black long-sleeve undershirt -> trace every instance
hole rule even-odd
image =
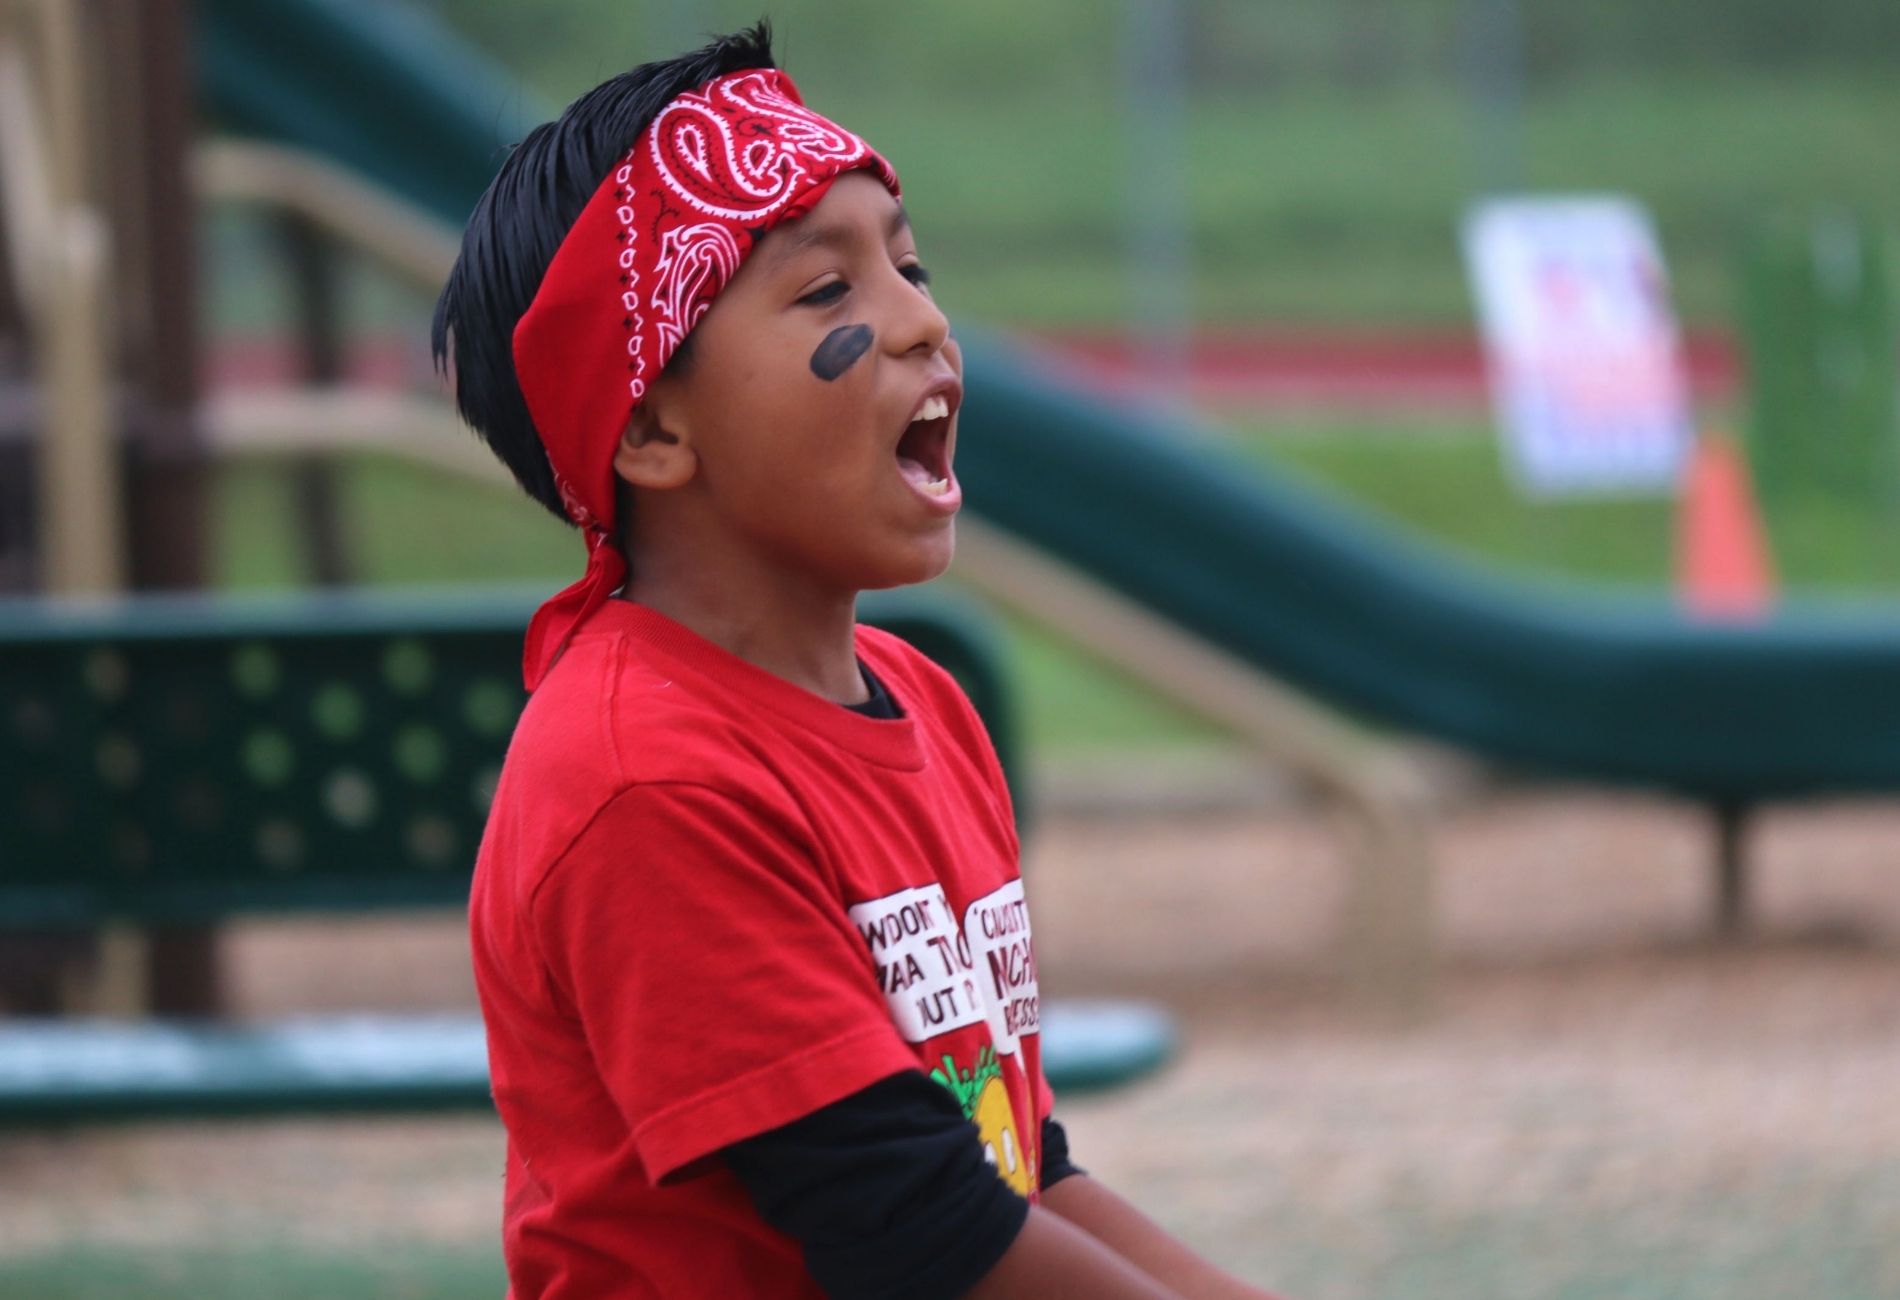
[[[949,1300],[968,1291],[994,1266],[1014,1240],[1028,1214],[1028,1203],[1011,1189],[984,1158],[979,1132],[946,1089],[918,1071],[894,1075],[805,1117],[727,1148],[724,1155],[765,1221],[798,1241],[813,1277],[833,1300]],[[1042,1188],[1079,1171],[1069,1160],[1066,1134],[1052,1118],[1042,1124]]]

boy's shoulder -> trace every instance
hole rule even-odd
[[[536,786],[561,788],[585,803],[603,803],[632,784],[672,782],[720,786],[745,778],[744,747],[735,743],[743,726],[743,717],[715,694],[678,679],[664,660],[647,653],[640,639],[621,635],[578,635],[523,709],[507,761]]]
[[[756,669],[738,677],[707,669],[702,661],[641,634],[638,629],[602,621],[576,635],[525,706],[509,748],[490,821],[533,823],[553,844],[576,832],[601,810],[637,786],[696,786],[764,813],[797,820],[805,801],[789,785],[784,761],[791,750],[809,745],[810,735],[784,722],[789,683],[760,694]],[[860,658],[901,702],[912,720],[986,766],[987,740],[973,708],[951,675],[899,636],[860,624],[856,639]],[[861,723],[840,706],[825,704],[814,713],[793,712],[805,720],[835,710],[841,727]],[[810,707],[817,697],[794,701]]]
[[[597,827],[622,825],[630,809],[737,806],[761,823],[793,831],[802,824],[799,804],[759,745],[743,709],[635,636],[594,626],[572,637],[520,713],[491,801],[477,866],[477,876],[490,882],[479,897],[514,900],[514,907],[527,906],[559,863],[596,860],[579,846],[603,842],[589,832]]]

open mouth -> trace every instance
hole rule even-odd
[[[895,451],[899,473],[921,494],[941,498],[950,492],[952,485],[948,439],[951,422],[950,405],[945,395],[937,394],[927,398],[900,438]]]

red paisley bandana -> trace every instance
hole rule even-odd
[[[523,677],[530,692],[539,684],[575,629],[625,581],[626,565],[612,538],[616,527],[613,458],[622,430],[651,382],[767,230],[812,211],[841,172],[871,168],[894,196],[900,193],[896,173],[865,141],[804,107],[792,79],[775,69],[753,69],[723,76],[670,101],[601,185],[568,233],[512,337],[513,355],[520,388],[549,457],[567,514],[582,529],[589,551],[586,576],[542,605],[527,628]]]

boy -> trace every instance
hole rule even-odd
[[[644,65],[587,93],[513,152],[475,212],[437,310],[433,342],[462,412],[536,499],[584,531],[587,574],[540,609],[527,632],[525,676],[532,695],[513,740],[477,864],[469,917],[496,1101],[508,1134],[503,1243],[515,1300],[592,1297],[1260,1296],[1200,1261],[1070,1164],[1039,1064],[1034,964],[1007,791],[979,721],[948,676],[896,639],[853,623],[857,591],[932,579],[950,563],[960,493],[952,469],[962,362],[918,261],[893,170],[860,138],[804,109],[761,24],[676,61]]]

